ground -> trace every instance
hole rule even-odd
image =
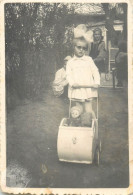
[[[99,91],[99,132],[102,144],[102,149],[100,161],[100,165],[98,167],[95,165],[91,165],[67,163],[60,162],[58,159],[57,150],[57,138],[60,121],[64,116],[68,116],[68,111],[69,103],[67,99],[54,97],[51,89],[46,89],[42,97],[36,101],[31,101],[29,100],[21,102],[16,108],[10,111],[7,115],[7,168],[12,164],[16,164],[26,170],[29,179],[25,186],[32,187],[71,188],[124,188],[129,186],[129,169],[128,165],[129,161],[128,156],[128,123],[127,102],[122,89],[100,88]],[[7,182],[7,185],[12,186],[17,184]]]

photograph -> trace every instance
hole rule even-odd
[[[78,1],[21,1],[16,1],[1,1],[2,18],[0,35],[3,45],[1,43],[1,59],[5,59],[0,62],[2,79],[2,89],[0,94],[4,112],[1,124],[1,138],[2,142],[1,159],[1,172],[3,175],[1,181],[1,188],[6,190],[5,192],[17,193],[32,192],[39,192],[44,189],[80,189],[76,194],[82,194],[82,190],[86,190],[85,195],[90,195],[91,189],[95,189],[100,193],[97,189],[112,190],[112,195],[116,195],[131,194],[126,191],[132,183],[130,176],[130,162],[131,158],[130,154],[131,150],[130,143],[131,139],[132,113],[130,110],[132,97],[131,83],[132,72],[131,51],[129,50],[131,45],[131,4],[127,1]],[[42,192],[42,194],[53,194],[53,191]],[[121,188],[123,193],[117,193]],[[68,194],[64,190],[62,194]],[[113,189],[117,190],[113,194]],[[73,194],[73,190],[68,193]]]

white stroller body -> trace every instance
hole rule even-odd
[[[98,96],[97,98],[97,118],[92,120],[92,124],[91,127],[83,127],[65,126],[65,125],[68,119],[67,118],[63,118],[61,121],[59,128],[58,134],[57,147],[58,157],[60,161],[70,162],[77,163],[83,163],[88,164],[97,163],[95,164],[99,165],[100,154],[101,148],[101,143],[99,139],[98,130]]]

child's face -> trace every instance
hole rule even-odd
[[[82,57],[85,53],[87,49],[87,43],[86,43],[82,41],[77,41],[74,47],[74,54],[78,57]]]

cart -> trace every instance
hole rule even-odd
[[[57,142],[57,150],[59,161],[62,161],[76,163],[81,163],[90,164],[94,163],[99,166],[100,158],[101,146],[101,142],[99,138],[98,131],[98,97],[96,98],[97,106],[97,114],[96,119],[94,119],[93,118],[91,127],[83,127],[65,126],[65,125],[68,119],[68,118],[63,118],[61,121],[59,128]],[[70,111],[71,105],[69,108],[69,116],[70,118]]]

